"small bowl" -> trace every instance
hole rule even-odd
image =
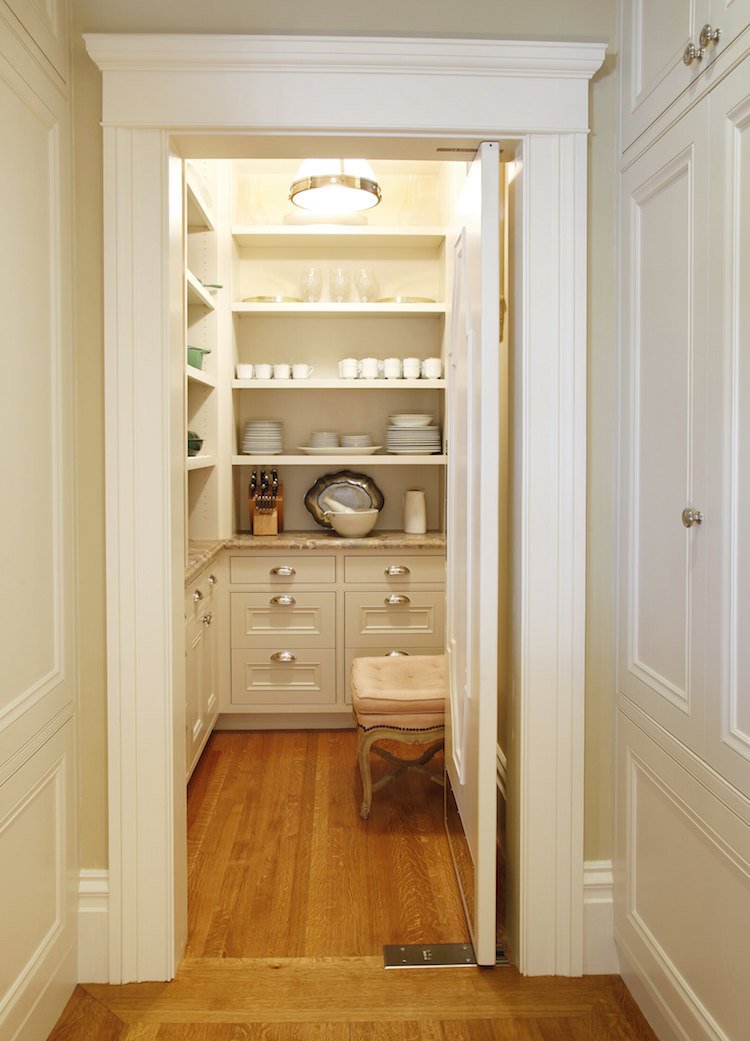
[[[211,353],[210,349],[188,346],[187,349],[187,364],[197,369],[202,370],[203,366],[203,359],[204,355]]]
[[[324,515],[338,534],[348,538],[358,538],[366,536],[375,526],[380,511],[376,509],[370,509],[348,513],[327,511]]]

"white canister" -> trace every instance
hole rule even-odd
[[[406,534],[425,534],[427,529],[426,516],[426,504],[425,493],[423,489],[412,489],[405,492],[403,498],[403,529]]]
[[[271,379],[273,374],[273,368],[271,364],[265,363],[259,363],[255,365],[255,379]]]

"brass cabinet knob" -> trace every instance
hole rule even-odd
[[[682,523],[686,528],[690,528],[695,524],[700,525],[704,518],[703,512],[693,507],[686,507],[682,512]]]
[[[702,62],[704,55],[704,51],[702,47],[695,48],[697,47],[692,42],[687,45],[683,54],[683,61],[685,65],[689,66],[695,62]]]

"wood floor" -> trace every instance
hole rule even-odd
[[[655,1041],[619,977],[523,978],[512,968],[383,970],[381,949],[384,943],[446,942],[468,938],[442,827],[442,791],[421,775],[403,775],[376,796],[368,823],[359,819],[360,787],[355,771],[355,738],[351,732],[218,733],[213,736],[191,782],[188,801],[190,905],[189,948],[175,980],[168,983],[78,986],[48,1041],[430,1041]]]

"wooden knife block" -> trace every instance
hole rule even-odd
[[[255,498],[249,497],[249,509],[252,534],[256,536],[270,536],[280,534],[283,530],[283,484],[279,486],[273,510],[267,512],[257,510]]]

